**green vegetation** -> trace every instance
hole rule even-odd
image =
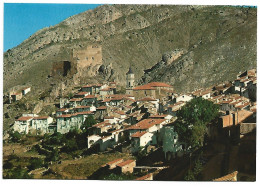
[[[201,178],[201,173],[203,169],[203,165],[202,164],[198,159],[195,163],[195,165],[193,169],[191,170],[190,168],[184,178],[185,181],[199,181],[203,180]]]
[[[112,173],[108,175],[107,175],[102,178],[104,180],[132,180],[136,178],[134,175],[129,173],[125,174],[116,174]]]
[[[28,174],[28,170],[24,168],[21,167],[21,166],[17,166],[19,167],[16,167],[6,171],[3,176],[3,178],[8,179],[31,179],[32,177],[32,176]]]
[[[12,131],[9,132],[10,137],[10,141],[16,143],[21,141],[22,136],[19,132],[15,131],[14,132]]]
[[[206,100],[202,98],[196,98],[194,99],[193,99],[189,102],[177,112],[177,116],[178,118],[175,124],[175,128],[179,136],[180,140],[181,141],[186,143],[194,149],[201,147],[203,145],[204,137],[204,136],[206,132],[206,125],[214,119],[219,115],[219,106],[210,101]]]
[[[28,168],[30,171],[38,168],[42,167],[43,164],[43,160],[39,158],[31,158],[29,162],[30,162],[30,166],[29,164]]]
[[[96,119],[95,121],[94,116],[91,115],[87,117],[84,123],[81,128],[84,130],[85,130],[90,127],[91,127],[96,124]]]

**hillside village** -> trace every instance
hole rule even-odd
[[[257,78],[255,69],[245,71],[237,75],[237,79],[231,82],[226,82],[204,89],[198,89],[192,92],[186,93],[176,93],[173,86],[166,83],[158,82],[152,82],[142,85],[137,85],[135,81],[135,75],[130,66],[126,76],[126,88],[125,93],[117,93],[117,82],[110,82],[93,84],[87,83],[80,88],[72,97],[60,100],[60,109],[52,116],[40,116],[36,114],[24,114],[15,121],[12,127],[13,131],[22,134],[39,135],[60,133],[67,134],[74,130],[85,130],[88,134],[86,138],[87,143],[86,147],[94,153],[104,152],[113,150],[121,146],[125,146],[130,153],[135,154],[144,151],[147,153],[157,151],[161,147],[165,161],[172,160],[190,153],[190,146],[180,141],[179,136],[174,127],[174,123],[177,119],[177,112],[187,103],[193,99],[200,98],[211,101],[215,104],[219,105],[219,113],[221,114],[216,121],[207,125],[207,130],[208,140],[217,142],[221,137],[232,141],[237,142],[247,134],[255,130],[256,126],[256,92]],[[152,180],[154,175],[154,169],[161,170],[165,167],[143,167],[137,166],[136,159],[130,159],[126,160],[119,158],[103,165],[102,168],[107,168],[108,172],[131,173],[136,171],[145,169],[147,173],[144,176],[135,178],[138,180]],[[10,93],[10,103],[21,99],[21,94]],[[90,126],[86,126],[91,119],[94,119],[96,123]],[[25,88],[22,93],[25,95],[31,90]]]

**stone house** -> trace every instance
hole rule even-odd
[[[228,114],[227,115],[223,115],[220,117],[219,126],[222,128],[233,126],[234,126],[242,122],[247,118],[252,115],[253,115],[253,112],[246,110],[239,110],[241,111],[233,112],[228,112]]]
[[[115,138],[114,140],[114,135],[110,135],[108,136],[102,137],[99,141],[99,147],[100,145],[99,150],[102,151],[100,152],[105,151],[109,148],[112,148],[116,143]]]
[[[166,120],[165,123],[170,123],[170,122],[173,117],[172,115],[168,114],[163,114],[159,115],[155,114],[157,115],[151,115],[150,114],[149,119],[165,119]]]
[[[99,139],[100,141],[101,137],[98,135],[90,135],[92,136],[88,136],[87,139],[87,147],[88,149],[98,142]]]
[[[121,158],[114,160],[107,163],[105,164],[107,165],[109,169],[113,169],[116,168],[116,165],[123,162],[123,159]]]
[[[103,115],[107,113],[107,107],[105,106],[101,106],[96,108],[96,112],[101,112],[99,113]]]
[[[119,171],[122,173],[128,173],[126,172],[133,173],[133,170],[136,165],[136,161],[134,160],[128,160],[123,162],[122,162],[116,165],[116,167],[118,170]]]
[[[76,108],[74,107],[78,106],[81,106],[81,101],[82,103],[83,98],[73,98],[69,100],[69,103],[70,107]]]
[[[155,134],[158,133],[163,126],[165,123],[166,125],[166,120],[164,119],[144,119],[136,124],[131,126],[126,129],[127,130],[130,137],[129,137],[131,140],[131,135],[132,135],[137,132],[143,132],[143,131]],[[152,137],[154,138],[153,143],[156,144],[156,137]]]
[[[137,132],[131,135],[131,152],[133,153],[137,152],[140,148],[141,147],[145,147],[152,144],[153,139],[152,136],[153,138],[153,133],[149,133],[149,132],[144,131],[142,132]]]
[[[67,108],[62,108],[58,110],[57,109],[56,116],[62,116],[60,115],[65,114],[69,113],[69,109]]]
[[[93,128],[94,135],[95,134],[100,134],[106,132],[113,127],[110,122],[106,120],[106,121],[98,123],[92,126]]]
[[[91,105],[96,106],[97,100],[97,96],[93,95],[88,95],[86,96],[82,99],[81,104],[83,106],[93,106]]]
[[[23,116],[21,117],[16,120],[15,121],[13,128],[15,132],[16,131],[20,133],[27,134],[28,134],[29,130],[31,126],[31,124],[33,117],[29,116]]]
[[[88,84],[90,85],[86,85],[82,87],[82,91],[84,92],[88,92],[92,95],[96,94],[100,94],[100,90],[105,88],[109,85],[105,84]]]
[[[181,107],[185,105],[185,102],[181,101],[179,102],[178,102],[174,104],[168,106],[167,109],[167,113],[173,116],[174,117],[178,116],[177,115],[177,111],[181,109]]]
[[[96,111],[96,107],[94,106],[77,106],[74,108],[75,112],[81,112],[92,111]]]
[[[188,102],[193,99],[193,97],[189,95],[183,94],[182,95],[176,96],[173,100],[174,103],[183,102]]]
[[[112,95],[114,94],[114,89],[109,87],[104,88],[99,90],[101,96]]]
[[[31,129],[41,133],[42,134],[48,133],[49,131],[48,126],[49,128],[49,125],[53,122],[53,118],[48,116],[39,116],[37,117],[33,117],[32,121],[32,125]]]
[[[156,89],[150,86],[144,85],[142,86],[138,86],[134,88],[133,89],[133,95],[134,95],[136,99],[138,99],[146,97],[150,97],[155,98],[156,96],[156,92],[155,94]]]
[[[57,132],[62,133],[60,134],[64,134],[70,131],[71,127],[71,122],[70,124],[71,118],[72,115],[70,114],[62,114],[64,115],[57,116]]]
[[[113,116],[106,116],[105,118],[104,116],[104,121],[108,121],[109,123],[114,124],[118,123],[119,119]]]
[[[75,93],[74,98],[83,98],[91,93],[89,92],[80,92],[76,94]]]
[[[10,95],[10,99],[14,101],[14,102],[17,101],[21,100],[23,96],[22,93],[23,92],[17,92],[15,93],[11,93]]]

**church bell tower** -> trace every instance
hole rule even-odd
[[[126,74],[126,94],[132,95],[133,94],[133,90],[131,90],[135,87],[134,74],[131,68],[131,67],[130,65],[129,70]]]

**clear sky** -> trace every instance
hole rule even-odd
[[[89,9],[93,9],[100,5],[94,4],[44,4],[22,3],[5,3],[4,6],[4,52],[18,45],[37,31],[43,28],[55,25],[59,23],[65,19],[71,16],[85,11]]]

